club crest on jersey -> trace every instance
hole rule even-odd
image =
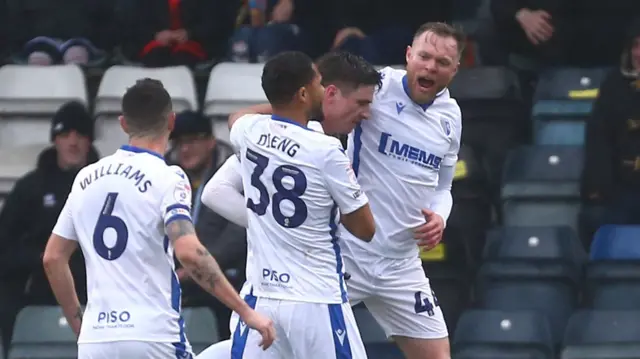
[[[423,167],[438,170],[442,161],[442,157],[437,156],[417,147],[402,143],[392,138],[391,134],[382,132],[380,138],[378,152],[392,158],[414,164]]]
[[[446,135],[446,136],[450,136],[451,132],[451,126],[450,122],[446,119],[440,119],[440,122],[443,129]]]

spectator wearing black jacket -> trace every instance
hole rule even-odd
[[[585,164],[582,181],[582,195],[587,204],[602,204],[606,209],[600,224],[640,224],[640,20],[632,25],[628,35],[622,57],[621,67],[611,71],[600,86],[599,95],[587,124],[585,142]]]
[[[0,328],[4,340],[9,343],[13,321],[17,312],[22,306],[30,304],[56,304],[55,300],[42,266],[42,256],[48,239],[69,194],[76,174],[84,166],[98,160],[98,155],[91,145],[93,138],[93,120],[83,105],[76,102],[71,102],[62,106],[53,117],[51,129],[51,140],[54,144],[42,152],[38,159],[36,168],[18,180],[6,200],[0,216]],[[86,298],[86,291],[84,261],[79,253],[72,260],[71,266],[79,297]]]
[[[216,259],[232,284],[239,289],[244,282],[245,278],[246,255],[247,249],[245,229],[230,222],[211,210],[201,202],[201,195],[203,188],[219,167],[232,153],[231,148],[217,142],[213,134],[211,122],[206,118],[194,112],[187,111],[177,114],[174,131],[171,136],[173,148],[168,157],[174,159],[175,163],[183,168],[189,178],[193,193],[192,206],[192,216],[197,234],[203,244]],[[219,332],[224,338],[229,336],[228,322],[231,314],[230,310],[216,299],[212,297],[191,280],[183,269],[179,268],[177,273],[182,285],[183,292],[183,305],[188,306],[209,306],[217,315],[219,326]]]

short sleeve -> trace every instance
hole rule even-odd
[[[244,135],[248,127],[252,121],[252,118],[256,115],[252,114],[248,114],[240,117],[235,122],[230,130],[229,136],[230,142],[235,152],[237,155],[240,151],[244,142]]]
[[[462,128],[462,124],[461,113],[459,108],[456,103],[456,110],[454,114],[453,120],[448,122],[445,126],[450,126],[451,137],[451,141],[450,146],[448,151],[445,155],[442,166],[455,166],[458,159],[458,155],[460,148]]]
[[[170,173],[167,186],[161,202],[161,210],[163,214],[164,222],[165,226],[171,222],[178,219],[192,221],[191,215],[192,197],[192,190],[188,178],[182,169],[177,166],[170,166]]]
[[[365,193],[362,191],[352,167],[349,159],[338,143],[338,144],[332,145],[324,160],[323,173],[325,182],[332,197],[337,204],[342,214],[348,214],[360,208],[369,202]]]
[[[68,197],[55,225],[52,231],[52,233],[68,240],[78,241],[78,238],[72,218],[72,213],[74,198],[76,195],[73,190],[72,190]]]

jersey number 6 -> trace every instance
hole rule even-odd
[[[113,210],[117,199],[118,193],[108,193],[95,227],[93,235],[93,244],[96,251],[101,257],[107,260],[114,260],[120,257],[125,250],[128,240],[128,229],[124,221],[119,217],[112,215]],[[115,245],[111,248],[107,247],[104,241],[104,233],[109,228],[114,229],[116,236]]]
[[[251,184],[259,191],[260,195],[259,202],[255,203],[251,198],[247,199],[247,207],[260,216],[264,215],[271,200],[272,202],[272,213],[275,220],[279,225],[288,228],[295,228],[301,225],[306,220],[308,213],[307,207],[305,203],[300,197],[304,194],[307,187],[307,179],[303,172],[297,167],[289,165],[283,165],[276,168],[273,173],[272,180],[276,191],[270,200],[267,188],[259,178],[264,172],[269,162],[269,158],[247,148],[246,159],[256,164],[256,166],[251,176]],[[280,205],[283,200],[288,200],[294,205],[294,212],[292,216],[285,216],[280,209]],[[283,179],[290,176],[293,180],[293,188],[287,189],[283,184]]]

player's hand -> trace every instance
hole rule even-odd
[[[174,38],[173,32],[170,30],[164,30],[157,33],[156,32],[155,39],[156,41],[165,46],[168,46],[173,40],[173,36]]]
[[[439,243],[440,243],[443,237],[444,227],[444,219],[438,214],[428,209],[422,209],[422,213],[425,219],[426,223],[420,226],[414,230],[414,238],[418,241],[418,245],[428,251],[434,248]]]
[[[532,44],[537,45],[549,40],[553,34],[554,29],[551,23],[551,16],[548,12],[541,10],[537,10],[533,11],[528,9],[522,9],[517,12],[516,18],[525,32],[526,36]]]
[[[333,43],[333,48],[336,48],[342,45],[349,37],[354,36],[360,38],[364,38],[366,35],[359,28],[353,27],[348,27],[341,30],[337,33]]]
[[[276,337],[275,329],[273,323],[271,319],[261,314],[254,310],[250,310],[241,320],[247,324],[248,327],[256,330],[262,335],[262,339],[259,345],[265,350],[271,346],[274,341]]]

